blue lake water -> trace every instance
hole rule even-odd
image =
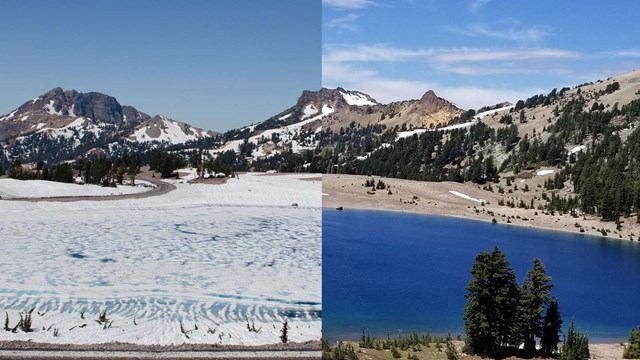
[[[482,250],[492,250],[496,245],[505,253],[521,282],[532,265],[533,257],[541,258],[555,286],[551,293],[558,298],[562,317],[566,326],[573,318],[578,328],[588,333],[591,340],[616,342],[627,338],[630,329],[640,323],[640,243],[606,239],[584,235],[540,230],[445,217],[385,212],[345,210],[323,210],[323,336],[330,341],[359,338],[364,327],[377,337],[415,331],[436,334],[464,334],[463,312],[466,302],[464,296],[474,258]]]

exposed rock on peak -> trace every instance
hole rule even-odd
[[[457,109],[453,104],[446,100],[437,96],[433,90],[428,90],[421,98],[418,103],[420,107],[424,112],[428,114],[437,112],[444,109],[448,109],[452,110]]]

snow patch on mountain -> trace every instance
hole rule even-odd
[[[350,93],[340,92],[347,104],[352,105],[362,106],[369,105],[375,105],[377,104],[371,101],[364,95],[359,93],[351,92]]]
[[[8,120],[14,117],[17,111],[18,111],[17,109],[15,110],[8,115],[5,116],[0,118],[0,121]]]
[[[302,117],[303,119],[311,116],[317,113],[318,113],[318,111],[314,104],[308,104],[303,110],[304,116]]]
[[[289,146],[294,153],[307,149],[313,149],[318,145],[314,135],[321,131],[321,127],[307,133],[303,129],[304,126],[319,120],[335,111],[330,105],[324,104],[320,112],[312,103],[305,107],[300,121],[296,123],[264,131],[251,137],[247,141],[258,146],[251,153],[252,158],[269,157],[279,153],[278,147]],[[244,140],[233,140],[228,142],[223,146],[210,152],[213,156],[230,150],[238,153],[241,145],[244,141]],[[273,142],[274,134],[279,141],[276,143]],[[266,146],[275,148],[267,152]],[[319,115],[308,118],[315,114]]]
[[[50,100],[49,103],[44,106],[44,111],[50,114],[54,115],[63,116],[62,111],[56,111],[55,108],[55,102],[54,100]]]
[[[136,139],[128,139],[131,141],[143,142],[143,143],[156,141],[161,142],[167,142],[173,144],[184,143],[188,141],[196,140],[203,137],[207,137],[210,136],[206,133],[199,134],[197,130],[190,126],[186,126],[186,131],[181,127],[179,123],[161,116],[161,120],[162,121],[147,125],[135,131],[133,135]],[[149,135],[149,131],[155,132],[156,130],[160,131],[160,135],[156,137]]]

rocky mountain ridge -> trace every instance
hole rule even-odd
[[[161,147],[182,144],[187,142],[217,138],[220,134],[198,128],[158,115],[153,117],[130,106],[120,104],[114,97],[96,92],[83,93],[75,90],[67,90],[57,87],[40,96],[25,103],[8,114],[0,117],[0,140],[1,154],[7,162],[18,158],[26,162],[39,160],[58,161],[69,160],[84,153],[99,151],[109,153],[116,149],[143,147]]]

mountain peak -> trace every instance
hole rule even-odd
[[[422,97],[418,102],[419,106],[427,113],[433,113],[445,108],[456,108],[454,105],[445,99],[438,97],[433,90],[428,90]]]

